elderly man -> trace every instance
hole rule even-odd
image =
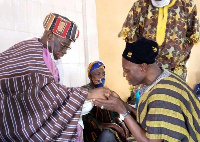
[[[54,60],[60,59],[65,54],[70,47],[71,42],[75,42],[75,41],[79,34],[79,32],[75,23],[67,18],[57,14],[50,13],[45,19],[43,24],[45,30],[43,36],[40,38],[35,38],[17,43],[6,51],[0,54],[0,123],[0,141],[36,141],[34,142],[43,141],[76,141],[77,137],[78,120],[79,120],[83,104],[86,98],[90,99],[97,98],[105,99],[110,90],[102,88],[91,90],[80,88],[66,87],[62,85],[58,84],[59,80],[59,75]]]
[[[139,38],[136,42],[130,43],[126,43],[126,47],[123,53],[122,63],[123,71],[123,75],[126,79],[131,85],[138,85],[143,83],[144,87],[140,89],[138,106],[137,110],[132,108],[121,100],[114,91],[108,100],[93,100],[96,106],[104,106],[105,109],[112,110],[118,112],[128,127],[133,136],[136,141],[149,142],[158,142],[167,141],[171,142],[180,141],[185,142],[196,141],[194,142],[200,141],[200,103],[197,97],[193,92],[186,82],[177,75],[159,67],[155,62],[155,59],[158,54],[158,46],[156,42],[143,38]],[[136,120],[133,118],[136,117]]]

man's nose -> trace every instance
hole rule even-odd
[[[63,49],[65,50],[62,50],[62,53],[65,54],[67,53],[67,50]]]

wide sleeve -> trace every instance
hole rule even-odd
[[[180,92],[180,93],[186,95],[184,96],[180,95],[179,92],[177,92],[181,90],[169,85],[165,86],[168,89],[162,89],[160,88],[161,84],[160,84],[157,89],[151,92],[148,99],[147,100],[145,105],[144,103],[144,107],[140,114],[146,114],[140,116],[144,116],[140,118],[141,124],[146,131],[146,134],[147,138],[152,139],[162,139],[168,141],[177,141],[185,139],[185,141],[190,141],[191,139],[189,138],[194,137],[193,133],[189,133],[188,131],[193,132],[191,120],[187,122],[187,119],[190,119],[190,113],[188,116],[188,112],[189,114],[191,108],[190,104],[187,100],[187,94],[183,91]],[[192,116],[191,119],[193,119]]]
[[[189,14],[187,18],[187,25],[188,29],[187,27],[186,39],[188,43],[193,45],[194,44],[200,43],[199,42],[200,38],[199,25],[199,18],[197,12],[197,8],[195,4],[193,7],[189,8]]]
[[[148,109],[148,113],[146,116],[146,136],[150,139],[162,139],[168,141],[177,141],[184,138],[186,134],[187,137],[188,135],[188,133],[187,133],[183,115],[182,114],[180,107],[177,105],[172,104],[166,101],[157,101],[155,100],[148,105],[149,111]],[[174,102],[174,100],[171,101]]]
[[[89,92],[85,89],[77,87],[76,88],[70,87],[66,87],[56,83],[53,77],[38,73],[30,73],[30,74],[13,78],[5,79],[0,81],[0,88],[4,88],[4,90],[0,89],[1,92],[5,92],[3,97],[3,93],[0,98],[1,102],[0,113],[0,131],[2,138],[0,141],[5,139],[9,141],[71,141],[75,141],[77,132],[77,126],[81,113],[83,104]]]
[[[45,110],[46,113],[43,112],[43,115],[46,115],[48,118],[46,122],[49,125],[53,128],[51,129],[57,133],[53,134],[55,133],[50,133],[49,137],[54,138],[66,140],[67,139],[72,139],[76,134],[76,130],[79,118],[81,117],[81,114],[83,105],[88,93],[85,89],[79,87],[73,88],[75,87],[66,87],[62,85],[55,83],[55,81],[51,81],[42,87],[39,94],[41,95],[41,103],[43,104],[41,110]]]
[[[83,106],[84,103],[88,93],[88,89],[84,89],[79,87],[67,87],[56,82],[57,78],[54,76],[49,76],[43,75],[45,76],[41,77],[42,80],[40,81],[39,94],[41,100],[40,103],[41,105],[40,110],[44,110],[42,112],[43,116],[46,116],[47,120],[45,123],[52,127],[49,131],[48,129],[46,130],[50,132],[49,134],[49,138],[52,138],[53,142],[55,140],[67,141],[72,139],[76,137],[77,128],[78,120],[80,119]],[[45,63],[46,65],[53,75],[57,75],[57,70],[54,63],[49,56],[50,56],[48,50],[45,52],[47,52],[44,57],[44,50],[46,49],[43,49],[43,56],[44,62],[46,58],[47,60]],[[53,63],[51,64],[49,66],[49,63]],[[54,132],[51,131],[53,130]]]
[[[137,29],[138,31],[139,23],[139,18],[140,20],[139,16],[141,11],[141,8],[139,6],[139,2],[135,2],[129,12],[127,16],[120,32],[118,35],[118,37],[122,37],[125,41],[126,40],[130,42],[133,42],[136,35]]]

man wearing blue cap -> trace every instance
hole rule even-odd
[[[116,124],[118,121],[119,114],[115,112],[103,109],[103,107],[99,108],[101,107],[94,106],[92,110],[86,115],[83,115],[84,129],[84,141],[91,142],[114,142],[121,141],[120,137],[124,134],[121,134],[124,133],[123,130],[118,124]],[[104,86],[105,80],[105,65],[100,61],[93,61],[95,62],[91,62],[88,67],[88,76],[90,80],[90,83],[86,85],[83,86],[84,88],[91,89],[102,87]],[[120,129],[122,129],[122,132],[123,133],[119,133],[116,131]],[[114,127],[119,129],[115,130],[117,129],[112,128],[112,126],[116,126]]]
[[[180,141],[185,142],[196,141],[194,142],[200,141],[200,103],[197,97],[192,90],[183,79],[177,75],[173,73],[161,68],[155,63],[155,59],[158,54],[158,44],[154,41],[143,38],[139,38],[136,42],[130,43],[126,43],[126,47],[122,55],[122,59],[123,75],[130,85],[137,85],[141,84],[145,86],[140,89],[140,96],[137,110],[131,107],[122,101],[114,91],[108,100],[93,100],[94,104],[101,107],[102,106],[106,109],[118,112],[120,116],[124,121],[132,134],[134,138],[127,141],[131,141],[154,142],[159,142],[166,141],[171,142]]]

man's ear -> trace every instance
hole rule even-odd
[[[53,32],[50,30],[48,31],[46,31],[47,39],[47,41],[50,41],[51,40],[53,36]]]
[[[140,65],[140,69],[142,73],[146,73],[147,71],[147,66],[149,66],[145,63],[143,63]]]

